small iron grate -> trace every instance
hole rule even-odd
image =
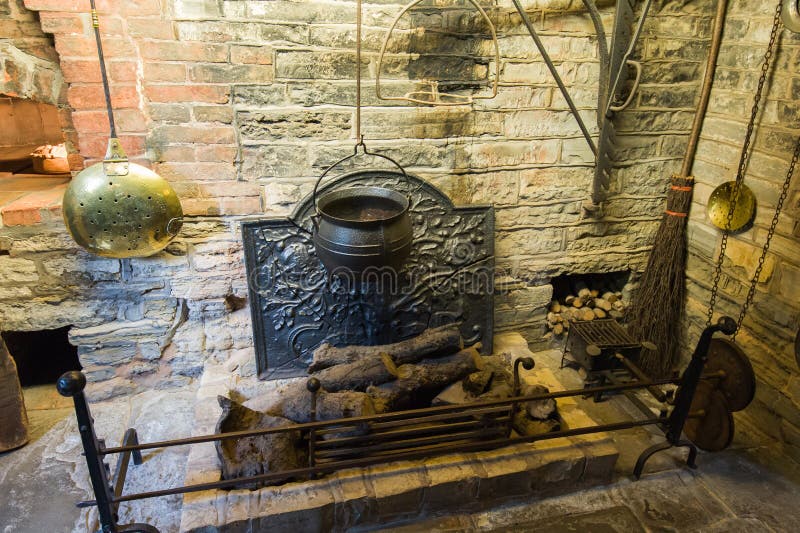
[[[585,344],[592,344],[596,345],[602,349],[622,349],[637,348],[641,345],[634,341],[622,327],[613,319],[602,319],[590,321],[577,321],[572,324],[572,333],[576,334],[583,340]]]

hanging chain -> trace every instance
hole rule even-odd
[[[362,66],[361,62],[362,48],[362,0],[357,0],[356,5],[356,114],[355,121],[356,147],[363,144],[363,140],[361,132],[361,96],[362,76],[361,72]]]
[[[751,141],[760,107],[764,87],[768,77],[775,49],[782,23],[781,18],[782,4],[780,0],[776,8],[769,43],[765,53],[760,75],[748,124],[732,193],[730,206],[721,238],[720,250],[715,269],[707,315],[706,327],[711,325],[717,300],[719,286],[730,230],[742,184],[744,179],[749,157]],[[758,274],[751,283],[751,290],[748,297],[751,301],[754,293],[754,288],[758,281]],[[746,301],[743,307],[743,312],[740,316],[740,324],[749,305],[750,301]]]
[[[765,243],[758,261],[758,265],[752,278],[748,293],[739,315],[737,323],[737,328],[732,337],[734,341],[737,334],[740,330],[749,307],[752,303],[760,276],[765,263],[771,240],[775,232],[779,220],[779,216],[784,202],[788,195],[789,188],[797,163],[800,158],[800,136],[798,138],[787,175],[783,184],[782,191],[777,203],[776,209],[768,231]]]

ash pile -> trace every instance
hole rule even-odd
[[[325,344],[316,349],[309,370],[309,378],[316,378],[321,388],[315,393],[309,392],[307,379],[292,380],[275,395],[274,391],[239,402],[222,396],[218,398],[223,411],[217,425],[217,432],[241,431],[389,413],[447,405],[459,405],[513,397],[513,377],[510,360],[499,356],[480,356],[480,344],[465,347],[457,324],[426,330],[417,337],[389,345],[337,347]],[[309,432],[299,430],[217,442],[217,453],[222,465],[223,480],[308,467]],[[536,435],[561,429],[555,401],[549,399],[521,404],[509,421],[514,433],[521,435]],[[549,392],[546,387],[522,383],[520,395],[537,395]],[[361,435],[369,434],[371,422],[366,422]],[[292,480],[288,477],[270,484],[278,484]]]

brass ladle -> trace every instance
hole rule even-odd
[[[103,161],[86,168],[75,176],[67,187],[62,204],[63,217],[68,231],[77,244],[93,254],[111,258],[123,258],[147,256],[159,252],[171,242],[180,230],[183,215],[179,198],[170,184],[152,170],[129,161],[117,136],[115,126],[95,4],[92,0],[91,12],[110,127],[110,137],[107,152]]]

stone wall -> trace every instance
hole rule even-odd
[[[697,181],[689,223],[690,247],[687,306],[690,324],[690,342],[694,342],[705,322],[715,261],[718,256],[720,233],[707,219],[705,205],[711,192],[719,184],[734,179],[761,65],[769,37],[775,1],[758,0],[754,2],[732,2],[710,105],[693,171]],[[793,345],[800,318],[800,185],[796,172],[757,287],[754,300],[737,341],[753,361],[758,383],[755,403],[737,416],[736,422],[755,426],[777,441],[787,444],[786,450],[797,460],[800,456],[800,381]],[[767,100],[760,115],[745,183],[752,189],[757,199],[758,210],[753,228],[729,239],[716,312],[737,317],[755,271],[800,129],[800,65],[800,36],[784,30],[769,85]]]
[[[0,323],[4,329],[36,329],[74,324],[71,340],[78,345],[96,397],[129,392],[141,387],[187,384],[199,373],[205,358],[228,358],[233,350],[251,350],[249,317],[241,299],[246,296],[238,221],[245,215],[284,215],[307,193],[324,167],[352,150],[354,139],[354,1],[108,0],[98,2],[120,137],[131,159],[156,169],[174,184],[189,218],[176,244],[155,257],[120,262],[91,257],[75,248],[55,215],[45,225],[0,228]],[[711,22],[712,0],[655,2],[637,53],[645,62],[642,84],[633,106],[619,116],[618,164],[602,218],[586,218],[581,208],[591,189],[594,159],[516,13],[507,2],[489,11],[500,36],[501,86],[497,98],[452,108],[402,106],[376,100],[373,83],[379,42],[401,5],[383,0],[365,1],[364,130],[369,147],[395,157],[411,171],[439,186],[458,204],[495,204],[498,276],[508,290],[496,302],[497,330],[520,330],[534,343],[540,340],[553,276],[563,273],[641,271],[659,218],[669,174],[678,168],[690,125]],[[24,0],[27,8],[38,12],[43,30],[55,38],[75,126],[74,147],[90,164],[105,152],[107,126],[86,1]],[[492,70],[491,47],[475,13],[458,2],[441,2],[445,9],[414,14],[433,42],[402,32],[391,57],[388,86],[404,88],[434,66],[453,76],[487,78]],[[595,125],[598,64],[594,31],[578,0],[530,0],[524,3],[590,127]],[[432,61],[406,52],[453,50],[458,61]],[[599,2],[608,28],[613,18],[613,1]]]

